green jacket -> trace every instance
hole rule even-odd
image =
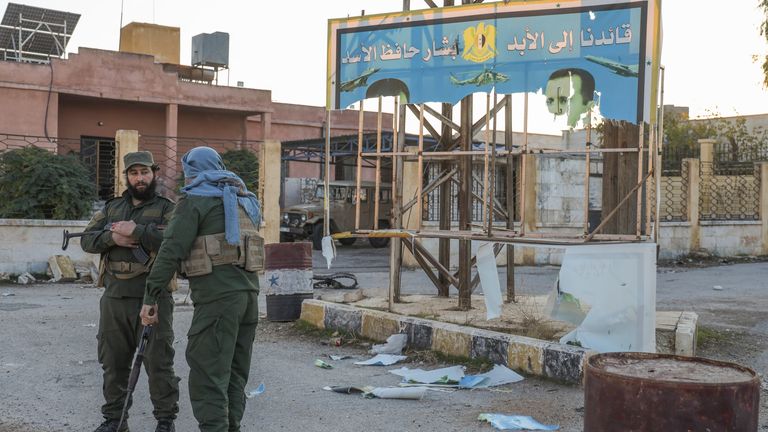
[[[95,231],[107,228],[114,222],[131,220],[136,223],[136,227],[132,235],[148,253],[159,251],[162,240],[162,232],[158,229],[158,225],[168,225],[174,210],[174,205],[173,201],[158,195],[134,207],[130,194],[126,191],[122,196],[107,201],[104,208],[96,213],[87,226],[86,231]],[[113,262],[123,262],[134,263],[138,262],[129,248],[117,246],[112,238],[112,233],[108,230],[101,233],[81,237],[81,246],[84,251],[101,254],[103,259]],[[131,279],[119,279],[114,276],[115,271],[106,271],[104,278],[105,286],[105,295],[112,297],[134,297],[141,298],[144,293],[144,289],[147,272]]]
[[[178,202],[173,218],[165,231],[162,245],[146,282],[146,289],[144,297],[144,304],[151,305],[156,304],[158,298],[164,291],[175,272],[179,270],[181,261],[188,257],[197,236],[221,233],[225,230],[224,206],[220,197],[185,196]],[[189,278],[191,298],[195,304],[206,304],[222,298],[229,294],[240,291],[258,291],[258,275],[233,265],[214,266],[211,274]]]

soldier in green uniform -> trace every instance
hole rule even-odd
[[[142,330],[139,314],[141,310],[146,278],[149,271],[150,262],[139,262],[133,249],[140,248],[152,256],[159,250],[162,239],[161,227],[168,223],[174,209],[174,202],[155,193],[155,174],[158,169],[150,152],[142,151],[125,154],[127,189],[121,196],[108,201],[103,209],[94,215],[86,230],[103,232],[81,237],[83,251],[101,254],[99,282],[106,288],[100,302],[100,314],[98,336],[98,357],[103,369],[103,394],[106,401],[101,410],[105,420],[94,432],[128,432],[127,421],[117,430],[125,399],[132,361]],[[144,364],[148,377],[150,395],[154,408],[153,413],[158,422],[156,432],[174,432],[174,420],[178,412],[178,378],[175,374],[173,366],[174,357],[172,320],[173,300],[169,292],[165,290],[157,296],[158,308],[162,317],[152,333],[145,352]]]
[[[146,284],[146,291],[141,315],[144,325],[152,325],[166,313],[159,306],[159,300],[177,268],[188,277],[194,311],[188,338],[186,358],[190,367],[189,391],[193,412],[202,432],[218,432],[239,431],[246,404],[244,389],[249,375],[252,349],[258,318],[258,271],[263,263],[263,241],[257,232],[261,218],[259,202],[238,176],[226,169],[219,154],[210,147],[195,147],[183,157],[182,162],[186,185],[182,190],[185,195],[179,201]]]

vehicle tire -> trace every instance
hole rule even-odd
[[[313,226],[312,237],[313,250],[322,250],[322,240],[324,232],[323,224],[322,220]]]
[[[356,240],[356,238],[355,237],[352,237],[348,238],[343,238],[339,239],[339,242],[344,246],[350,246],[354,244]]]
[[[376,238],[372,237],[368,239],[370,244],[374,248],[383,248],[388,246],[390,239],[388,238]],[[379,229],[388,229],[390,226],[388,221],[379,221]]]

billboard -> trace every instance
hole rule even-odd
[[[477,92],[490,92],[494,87],[497,93],[544,92],[548,110],[556,115],[569,113],[569,117],[597,105],[603,117],[634,122],[651,121],[660,52],[660,0],[629,0],[621,3],[605,0],[568,0],[557,2],[517,2],[468,5],[334,20],[329,20],[329,42],[327,104],[328,109],[341,109],[368,97],[401,95],[410,103],[440,102],[455,103],[465,96]]]

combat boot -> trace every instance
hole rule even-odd
[[[158,419],[157,428],[156,426],[155,432],[175,432],[175,428],[174,424],[173,419],[169,418],[165,418],[161,419]]]
[[[118,430],[119,419],[107,419],[93,432],[130,432],[126,421],[123,422],[122,426]]]

